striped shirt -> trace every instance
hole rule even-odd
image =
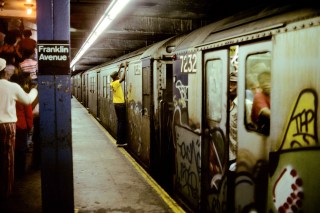
[[[24,59],[26,60],[22,61],[19,65],[23,73],[24,72],[30,73],[31,80],[32,79],[37,79],[37,69],[38,69],[37,65],[37,61],[32,59]]]

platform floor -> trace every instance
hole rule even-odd
[[[185,212],[166,192],[164,192],[161,188],[134,160],[126,151],[124,148],[120,148],[115,145],[115,139],[111,136],[101,126],[75,98],[71,98],[72,114],[72,132],[73,156],[74,196],[75,212],[82,213],[105,213],[110,212],[114,213],[119,212],[141,213],[148,212],[166,213],[175,212]],[[25,176],[16,180],[13,195],[5,202],[1,202],[0,213],[38,213],[42,212],[41,201],[41,181],[40,179],[41,171],[29,168]]]

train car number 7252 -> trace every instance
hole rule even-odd
[[[196,73],[197,69],[196,71],[196,54],[187,54],[189,55],[180,56],[181,61],[182,59],[181,66],[181,72],[184,73]]]

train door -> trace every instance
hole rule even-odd
[[[227,125],[227,106],[228,106],[226,93],[228,93],[227,89],[228,71],[228,61],[229,50],[220,50],[218,51],[204,53],[204,100],[203,98],[204,113],[203,117],[204,121],[204,128],[205,136],[203,145],[204,155],[205,156],[204,165],[205,170],[203,178],[203,186],[205,197],[206,202],[205,212],[226,212],[226,185],[227,177],[226,179],[228,160],[228,152]]]
[[[159,143],[158,143],[155,151],[157,158],[159,168],[158,169],[161,175],[159,175],[161,184],[164,184],[167,189],[172,189],[173,183],[172,184],[173,179],[174,163],[174,156],[171,125],[172,125],[173,107],[173,93],[172,89],[173,85],[173,65],[171,64],[162,63],[158,66],[162,68],[157,72],[161,74],[161,80],[159,80],[160,88],[161,95],[158,101],[159,107],[159,115],[158,119],[159,125]]]
[[[83,74],[82,87],[83,91],[82,92],[82,96],[83,104],[87,109],[88,105],[88,82],[89,84],[88,79],[88,74]]]
[[[86,100],[85,96],[86,92],[86,75],[82,73],[81,76],[81,99],[82,103],[84,106],[85,108],[86,106]]]
[[[270,125],[270,102],[271,74],[271,59],[272,41],[265,41],[265,42],[243,45],[239,46],[239,65],[238,88],[238,120],[237,124],[238,134],[237,163],[235,185],[235,202],[236,212],[251,212],[249,211],[265,212],[268,176],[267,175],[267,163],[270,143],[269,139]]]
[[[96,116],[97,120],[101,121],[100,120],[100,109],[99,111],[100,107],[101,98],[100,94],[101,96],[100,90],[101,92],[100,85],[100,71],[98,71],[97,74],[97,83],[96,87],[97,93],[97,105],[96,103],[97,109],[96,107],[97,114]]]

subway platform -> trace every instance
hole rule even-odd
[[[71,98],[72,114],[73,173],[74,179],[74,199],[75,213],[105,213],[109,212],[114,213],[122,212],[139,213],[149,212],[155,213],[183,212],[185,211],[147,174],[124,149],[115,145],[115,140],[88,112],[75,98]],[[11,197],[5,201],[1,201],[0,213],[38,213],[42,212],[41,199],[41,170],[36,170],[30,167],[30,161],[32,153],[29,152],[27,173],[22,177],[17,179],[14,186],[14,191]]]

